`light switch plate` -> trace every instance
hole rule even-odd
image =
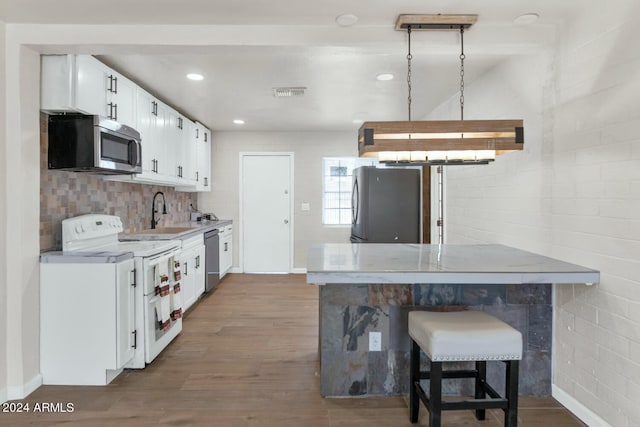
[[[301,210],[304,211],[309,211],[310,209],[310,204],[305,202],[301,204]]]
[[[369,351],[381,351],[381,332],[377,332],[371,331],[369,334]]]

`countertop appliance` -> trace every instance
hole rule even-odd
[[[204,233],[205,253],[205,267],[206,275],[205,292],[208,292],[217,288],[220,278],[220,268],[219,245],[219,229],[215,229]]]
[[[139,132],[132,128],[101,116],[93,115],[68,114],[64,115],[50,115],[48,121],[48,169],[61,169],[79,172],[91,172],[103,174],[127,174],[142,173],[141,146],[141,138]]]
[[[62,251],[41,254],[41,368],[44,384],[107,384],[124,368],[144,368],[182,331],[182,324],[179,288],[180,268],[175,262],[179,257],[181,248],[180,240],[130,241],[118,242],[118,234],[124,230],[119,216],[91,214],[62,220]],[[106,357],[101,349],[116,342],[118,362],[108,363],[100,360]]]
[[[417,243],[421,241],[420,234],[421,196],[420,187],[420,170],[414,169],[379,168],[371,166],[364,166],[355,169],[353,173],[352,204],[352,220],[351,243]]]

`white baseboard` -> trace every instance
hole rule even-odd
[[[6,398],[1,401],[24,399],[42,385],[43,381],[42,375],[39,373],[28,382],[20,386],[14,386],[6,388]]]
[[[8,401],[8,393],[6,388],[2,388],[1,390],[0,388],[0,403],[2,403]]]
[[[307,271],[306,268],[293,268],[291,272],[293,274],[306,274]],[[243,273],[243,271],[238,267],[233,267],[228,271],[231,273]],[[281,273],[273,273],[276,274],[283,274]],[[269,274],[267,273],[262,273],[265,274]]]
[[[554,384],[552,384],[552,396],[565,407],[583,422],[590,427],[613,427],[566,392]]]

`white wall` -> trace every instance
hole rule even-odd
[[[575,285],[555,286],[554,395],[590,425],[640,427],[640,234],[640,61],[640,52],[637,48],[640,32],[635,21],[640,12],[639,3],[628,0],[591,5],[559,32],[557,45],[550,54],[534,58],[515,58],[467,86],[466,109],[469,118],[523,117],[525,121],[525,152],[500,156],[493,165],[462,168],[449,168],[446,182],[448,242],[501,242],[601,270],[601,283],[595,286]],[[455,97],[435,115],[452,114],[457,101]],[[467,56],[468,67],[473,67],[472,57]]]
[[[614,426],[640,426],[640,267],[640,138],[637,130],[640,125],[640,53],[637,46],[640,35],[636,20],[640,7],[637,2],[619,0],[617,8],[607,3],[589,9],[567,29],[559,48],[557,65],[552,194],[552,254],[571,261],[583,263],[601,270],[602,281],[599,286],[587,289],[580,286],[559,289],[556,295],[559,308],[556,314],[557,326],[556,385]]]
[[[5,47],[6,37],[6,28],[4,22],[0,21],[0,65],[0,94],[2,94],[0,101],[0,140],[0,271],[7,271],[6,264],[7,238],[6,240],[6,205],[3,201],[6,199],[7,183],[7,170],[5,162],[7,155],[6,151],[8,147],[7,141],[6,122],[6,57]],[[0,280],[0,325],[0,368],[0,402],[7,400],[7,388],[8,384],[7,373],[7,305],[6,284],[4,275]]]
[[[466,243],[491,242],[526,248],[536,252],[548,253],[550,179],[549,136],[543,116],[543,104],[551,100],[549,77],[552,63],[550,51],[532,57],[514,58],[471,84],[465,82],[465,119],[524,119],[525,150],[498,156],[495,162],[486,165],[445,167],[446,184],[445,195],[445,243]],[[460,118],[459,97],[455,96],[448,103],[432,113],[431,118],[446,119],[456,119]],[[467,57],[467,68],[473,67],[473,57]],[[437,232],[434,223],[431,228]]]
[[[202,212],[214,212],[218,217],[234,220],[234,267],[238,267],[240,245],[238,241],[241,225],[239,215],[239,152],[294,152],[294,158],[294,242],[294,269],[306,269],[307,246],[312,242],[349,242],[350,231],[349,227],[326,227],[322,225],[322,157],[357,156],[357,129],[351,132],[212,132],[212,192],[199,194],[198,207]],[[311,210],[301,211],[302,202],[310,204]],[[269,185],[269,177],[265,177],[265,185]]]
[[[4,215],[2,223],[6,250],[2,252],[2,264],[0,284],[6,296],[6,336],[1,348],[7,348],[7,395],[8,399],[24,397],[40,385],[39,362],[39,266],[38,262],[39,246],[39,71],[39,55],[34,51],[15,42],[12,25],[6,25],[5,78],[6,89],[4,150],[4,154],[0,159],[0,168],[6,176],[2,180],[4,191],[2,202]]]

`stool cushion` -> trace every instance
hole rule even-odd
[[[520,332],[504,322],[486,313],[479,311],[440,312],[414,311],[409,313],[408,328],[409,334],[432,361],[472,361],[495,360],[520,360],[522,356],[522,336]]]

